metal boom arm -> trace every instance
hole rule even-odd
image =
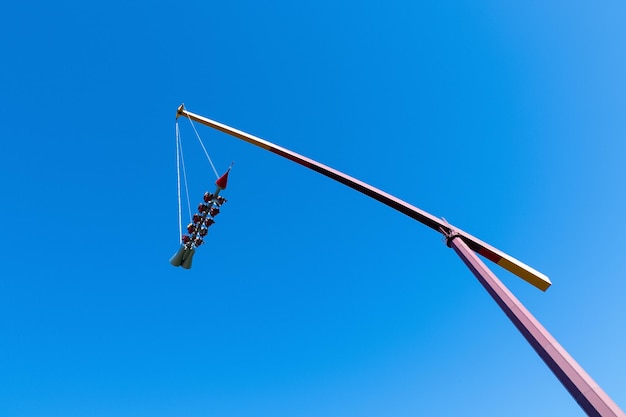
[[[339,171],[292,151],[247,133],[218,122],[188,111],[181,105],[177,111],[177,117],[183,116],[257,146],[297,163],[354,189],[406,215],[439,232],[446,234],[454,230],[472,250],[528,282],[543,291],[547,290],[550,286],[551,282],[548,277],[529,266],[471,235],[424,211],[394,196]]]

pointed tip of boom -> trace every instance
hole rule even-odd
[[[183,102],[178,108],[177,111],[176,115],[176,119],[180,118],[178,117],[182,115],[183,115],[184,109],[185,111],[184,104]]]

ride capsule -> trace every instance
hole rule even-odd
[[[215,193],[205,192],[203,196],[203,202],[198,205],[198,213],[194,214],[192,218],[192,223],[187,224],[187,232],[190,234],[186,234],[181,237],[182,244],[178,250],[170,260],[170,264],[177,267],[179,266],[185,269],[190,269],[192,264],[192,258],[195,253],[195,249],[204,243],[203,239],[208,233],[208,227],[215,223],[213,217],[220,213],[219,207],[227,200],[218,194],[226,188],[230,168],[214,183],[217,187]]]

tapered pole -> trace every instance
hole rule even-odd
[[[461,237],[453,232],[446,233],[448,246],[452,247],[459,256],[472,272],[541,358],[588,415],[594,417],[624,417],[624,413],[618,406],[567,352],[556,340],[506,287],[468,246]]]

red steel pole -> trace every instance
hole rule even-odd
[[[469,247],[459,235],[452,232],[446,233],[448,246],[452,247],[495,301],[518,329],[550,369],[588,415],[594,417],[624,417],[625,415],[619,407],[567,352],[556,340],[506,287]]]

